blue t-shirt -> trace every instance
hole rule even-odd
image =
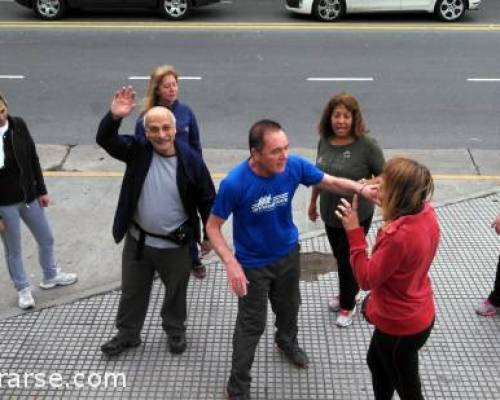
[[[221,183],[212,211],[213,214],[225,220],[233,213],[233,238],[237,260],[246,268],[253,268],[266,266],[288,255],[298,241],[298,230],[293,222],[292,213],[292,200],[299,183],[308,186],[318,184],[322,179],[324,174],[310,162],[300,157],[291,155],[288,159],[285,169],[282,173],[266,177],[257,176],[251,169],[248,160],[235,167]]]

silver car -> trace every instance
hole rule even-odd
[[[303,14],[310,14],[322,21],[336,21],[346,14],[355,13],[406,11],[423,11],[435,14],[440,20],[448,22],[458,21],[464,16],[467,9],[472,10],[477,9],[481,3],[481,0],[285,0],[286,9],[293,12]]]

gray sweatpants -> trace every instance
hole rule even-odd
[[[57,269],[54,254],[54,240],[52,232],[44,210],[39,204],[37,200],[27,204],[22,202],[6,206],[0,206],[0,213],[6,225],[6,230],[1,233],[2,242],[3,242],[6,261],[9,273],[16,289],[21,290],[30,286],[29,280],[24,268],[22,257],[21,234],[21,221],[22,219],[33,235],[38,245],[39,264],[42,267],[44,280],[52,279],[57,273]]]

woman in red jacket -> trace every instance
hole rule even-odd
[[[366,302],[365,316],[375,327],[366,359],[372,375],[372,382],[376,400],[392,399],[395,389],[402,400],[423,399],[418,368],[418,352],[425,343],[433,327],[435,315],[433,292],[428,272],[437,250],[440,235],[438,222],[434,210],[427,201],[433,192],[433,181],[428,169],[414,160],[403,158],[395,158],[387,162],[383,171],[380,199],[384,224],[380,229],[370,258],[367,253],[367,245],[363,229],[359,225],[357,214],[357,198],[353,199],[352,207],[346,200],[338,207],[337,214],[342,221],[349,239],[351,264],[357,281],[362,289],[372,291]]]

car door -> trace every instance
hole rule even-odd
[[[110,7],[123,6],[124,4],[124,0],[79,0],[79,4],[83,7],[98,8],[106,8]]]
[[[434,5],[436,1],[437,0],[401,0],[401,9],[404,10],[427,10],[431,9]]]
[[[153,8],[158,3],[157,0],[123,0],[127,7],[134,7]]]
[[[353,12],[360,12],[383,11],[396,11],[400,10],[401,4],[401,0],[346,0],[347,10]]]

